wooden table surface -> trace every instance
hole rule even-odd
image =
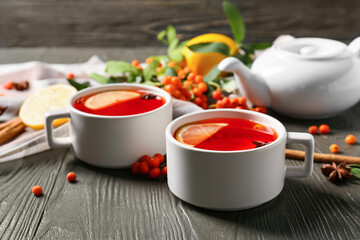
[[[360,181],[352,180],[340,185],[332,184],[320,172],[321,164],[316,163],[311,177],[300,179],[286,179],[284,188],[280,195],[270,202],[249,210],[226,212],[205,210],[186,203],[176,198],[169,190],[166,182],[152,181],[144,177],[133,176],[129,169],[117,170],[110,170],[93,167],[75,158],[72,149],[52,150],[10,162],[0,164],[0,239],[360,239]],[[34,60],[62,63],[84,62],[95,53],[105,60],[114,59],[130,60],[136,57],[141,61],[148,56],[165,52],[160,48],[141,48],[133,49],[111,48],[91,48],[87,49],[65,48],[32,48],[28,49],[0,49],[0,63],[20,62]],[[360,156],[360,145],[346,145],[343,140],[347,134],[355,134],[360,140],[360,104],[335,117],[321,120],[297,120],[270,113],[285,124],[287,131],[306,131],[309,125],[325,123],[331,126],[331,134],[315,136],[316,152],[329,152],[328,148],[333,143],[339,144],[343,154],[356,156]],[[42,185],[45,194],[37,199],[31,194],[31,187],[36,184]],[[66,174],[70,171],[77,172],[78,180],[74,185],[66,182]],[[300,165],[300,161],[286,160],[287,165]],[[301,145],[294,145],[293,148],[302,149]]]

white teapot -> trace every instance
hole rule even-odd
[[[233,72],[240,91],[255,105],[270,107],[280,113],[297,118],[324,118],[333,116],[355,105],[360,99],[360,36],[348,45],[334,40],[318,38],[296,38],[292,40],[276,44],[268,49],[255,60],[250,71],[238,58],[231,57],[224,59],[218,66],[219,70],[224,71]]]

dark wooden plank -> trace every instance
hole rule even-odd
[[[231,36],[231,32],[221,6],[221,1],[214,0],[202,1],[170,1],[166,0],[150,1],[139,0],[129,1],[125,0],[117,1],[87,0],[75,1],[67,0],[63,1],[15,0],[1,0],[0,5],[0,46],[4,47],[27,46],[100,46],[104,47],[115,46],[128,46],[161,45],[156,39],[156,34],[170,24],[174,25],[183,39],[188,39],[203,33],[212,32],[222,33]],[[303,36],[315,36],[332,38],[348,42],[359,35],[360,23],[357,19],[360,14],[360,2],[355,0],[340,1],[334,0],[301,1],[293,0],[277,0],[273,1],[257,0],[248,0],[246,1],[233,1],[238,7],[244,16],[247,31],[246,42],[271,41],[281,34],[292,34],[298,37]]]

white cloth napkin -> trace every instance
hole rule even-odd
[[[0,106],[8,108],[5,111],[0,117],[0,122],[7,121],[18,116],[19,109],[23,101],[30,95],[42,88],[46,86],[58,83],[67,83],[66,76],[70,72],[74,74],[77,81],[84,82],[89,82],[91,86],[101,85],[97,82],[88,78],[88,75],[93,72],[104,74],[106,68],[104,63],[98,56],[93,56],[86,63],[72,64],[49,64],[38,61],[15,64],[8,64],[0,65]],[[26,128],[25,132],[20,135],[11,141],[0,146],[0,162],[8,161],[20,158],[43,151],[50,149],[45,138],[44,130],[35,131],[30,128]],[[174,99],[173,104],[173,108],[174,118],[190,112],[203,110],[196,105],[189,102]],[[4,89],[1,85],[9,80],[15,82],[27,80],[30,84],[28,89],[24,91],[10,90]],[[55,129],[55,136],[67,136],[69,131],[67,123]]]

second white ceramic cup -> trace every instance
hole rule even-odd
[[[311,175],[313,166],[314,139],[311,134],[305,133],[286,132],[285,127],[276,119],[268,115],[246,110],[221,109],[217,110],[209,110],[185,115],[171,122],[166,130],[167,169],[168,177],[168,185],[172,193],[181,199],[194,205],[206,208],[220,210],[235,210],[251,208],[264,203],[276,197],[283,189],[285,177],[305,177]],[[251,120],[270,126],[277,132],[278,137],[274,142],[259,148],[237,151],[218,151],[199,149],[178,142],[173,136],[176,130],[185,124],[211,118],[239,118]],[[302,143],[306,149],[305,160],[302,166],[285,166],[285,143]]]
[[[167,125],[172,121],[172,111],[171,96],[166,92],[159,88],[145,85],[135,84],[110,84],[103,86],[88,88],[78,92],[69,101],[67,109],[53,111],[45,113],[45,129],[47,140],[51,148],[63,148],[73,146],[75,154],[80,160],[95,166],[110,168],[117,168],[128,167],[138,160],[142,155],[146,154],[165,153],[165,137],[164,133]],[[105,116],[86,113],[78,110],[73,107],[73,103],[79,98],[87,96],[95,93],[112,90],[145,90],[159,95],[165,99],[165,104],[154,110],[140,114],[121,116]],[[58,138],[53,136],[52,122],[59,118],[70,118],[70,137],[64,138]]]

